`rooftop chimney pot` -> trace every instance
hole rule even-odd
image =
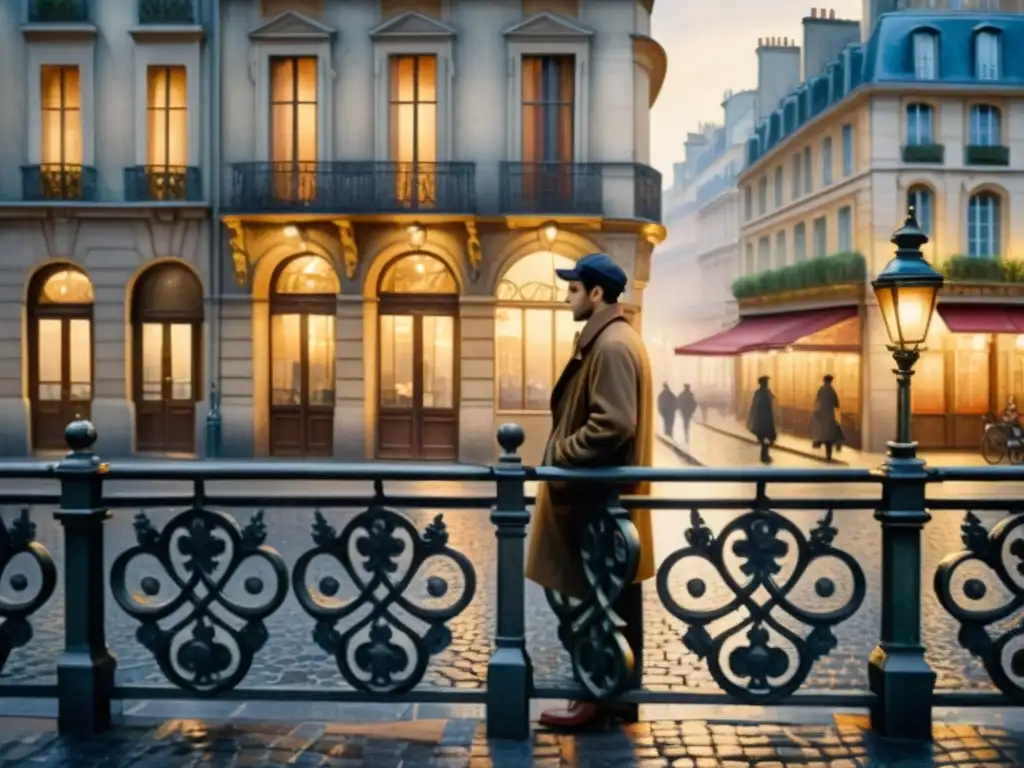
[[[831,19],[835,19],[835,11],[834,9],[830,9],[829,14],[829,18]]]
[[[817,8],[812,7],[811,10],[811,18],[817,18]]]

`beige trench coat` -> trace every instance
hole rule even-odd
[[[651,466],[653,459],[653,400],[651,367],[641,339],[618,305],[611,305],[592,316],[581,331],[575,353],[553,389],[551,401],[553,424],[543,464],[570,467]],[[554,487],[541,483],[531,521],[531,533],[526,570],[527,577],[542,586],[576,598],[585,598],[589,592],[579,549],[583,528],[604,501],[601,485]],[[641,553],[636,582],[650,579],[655,573],[650,510],[634,510],[631,517],[639,535]],[[621,487],[622,495],[649,495],[649,482]]]

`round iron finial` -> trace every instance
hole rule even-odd
[[[921,246],[929,242],[928,236],[922,231],[917,221],[914,206],[910,204],[907,211],[907,215],[903,226],[894,232],[890,240],[901,250],[919,250]]]
[[[525,438],[525,433],[522,427],[515,423],[505,423],[500,426],[497,431],[497,440],[502,449],[505,454],[516,454],[524,442]]]
[[[77,415],[76,419],[69,424],[65,431],[65,440],[70,449],[75,452],[80,452],[87,451],[92,448],[98,437],[97,432],[93,424]]]

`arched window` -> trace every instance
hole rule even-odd
[[[1001,253],[1001,222],[1000,213],[1001,203],[1000,196],[994,192],[986,191],[973,195],[970,199],[968,207],[968,255],[975,257],[999,257]]]
[[[938,78],[938,60],[939,42],[938,35],[932,30],[919,30],[912,35],[913,72],[917,80],[934,80]]]
[[[933,196],[931,190],[925,185],[915,185],[908,190],[907,201],[908,206],[913,208],[918,225],[924,233],[930,236],[932,232],[933,212]]]
[[[922,103],[908,104],[906,111],[906,145],[911,146],[928,146],[934,144],[934,114],[931,105]]]
[[[94,294],[91,281],[78,267],[68,264],[59,264],[40,270],[30,282],[28,296],[29,330],[28,342],[30,367],[29,374],[32,443],[35,450],[66,450],[64,431],[67,425],[77,418],[90,418],[93,393],[93,348],[92,327]]]
[[[136,415],[136,446],[139,451],[174,452],[190,453],[194,451],[195,403],[200,397],[201,332],[204,316],[203,288],[195,274],[184,264],[169,262],[153,266],[141,275],[133,288],[131,308],[134,351],[133,356],[134,395]]]
[[[567,284],[557,278],[555,270],[574,266],[571,260],[550,252],[537,252],[518,261],[506,272],[497,289],[496,342],[496,376],[498,383],[498,409],[509,411],[545,411],[549,409],[551,391],[558,376],[572,354],[575,334],[583,325],[573,321],[571,312],[566,304]]]
[[[998,107],[986,104],[978,104],[971,107],[970,114],[969,137],[969,146],[998,146],[1002,145],[1001,136],[1001,113]]]
[[[459,349],[457,328],[458,286],[455,277],[444,262],[430,254],[412,253],[396,259],[383,272],[379,286],[379,396],[377,456],[383,459],[422,459],[453,460],[458,458],[458,421],[459,387],[457,372]]]
[[[299,255],[280,264],[272,278],[270,301],[271,380],[270,385],[270,442],[272,456],[329,456],[333,454],[333,431],[335,400],[335,322],[340,281],[331,264],[319,255]]]
[[[975,77],[979,80],[998,80],[1001,76],[1000,35],[996,30],[980,30],[974,37],[975,55]]]

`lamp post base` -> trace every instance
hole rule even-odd
[[[924,658],[924,649],[920,646],[881,646],[875,648],[870,657],[868,670],[869,688],[876,697],[870,708],[871,729],[882,736],[897,739],[924,741],[932,741],[932,709],[931,704],[936,677]]]

